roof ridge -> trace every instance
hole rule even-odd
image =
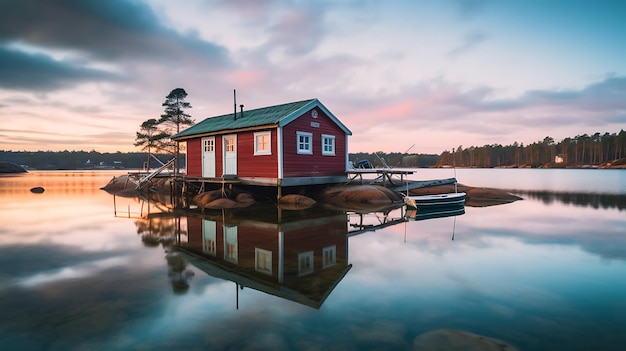
[[[262,107],[243,111],[243,117],[236,116],[235,112],[221,115],[208,117],[173,136],[174,139],[192,135],[198,133],[205,133],[214,132],[220,130],[233,130],[242,128],[257,127],[279,123],[283,120],[302,108],[320,100],[316,98],[309,99]]]
[[[266,106],[252,109],[247,111],[248,112],[250,112],[265,109],[279,107],[304,103],[308,103],[312,101],[317,100],[316,98],[310,98],[312,99],[308,99],[297,101],[285,103],[274,105]],[[246,111],[246,110],[243,111],[246,112]],[[232,114],[227,114],[230,115]],[[219,116],[214,116],[217,117]]]

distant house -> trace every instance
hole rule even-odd
[[[289,186],[334,183],[346,181],[346,169],[348,161],[347,139],[352,132],[316,98],[207,118],[175,135],[171,139],[181,142],[186,142],[186,173],[188,177],[216,178],[227,177],[235,177],[247,184],[273,186]]]

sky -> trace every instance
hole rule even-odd
[[[134,152],[135,135],[143,121],[161,116],[167,93],[176,88],[184,88],[192,108],[187,111],[196,122],[233,111],[233,90],[237,90],[237,102],[246,110],[313,98],[317,98],[354,133],[349,139],[349,152],[391,152],[438,153],[460,147],[537,142],[550,135],[555,140],[598,132],[617,133],[626,126],[626,1],[546,0],[353,0],[338,1],[270,0],[114,0],[104,1],[64,0],[3,0],[0,15],[0,150],[25,151],[95,150],[101,152]]]

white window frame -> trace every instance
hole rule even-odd
[[[203,141],[204,152],[214,152],[215,150],[215,139],[213,138],[204,138]]]
[[[266,131],[262,132],[255,132],[254,135],[254,155],[271,155],[271,131]],[[267,139],[267,149],[265,150],[260,150],[259,147],[258,138],[266,135]]]
[[[224,239],[224,257],[225,261],[228,261],[233,263],[238,264],[238,230],[237,226],[230,227],[226,226],[223,227],[224,235],[223,233]]]
[[[267,274],[272,275],[272,252],[270,251],[258,248],[255,248],[255,271]],[[261,264],[259,264],[264,257],[267,260]]]
[[[330,135],[322,134],[322,139],[321,137],[322,143],[322,155],[329,156],[335,156],[335,137],[334,135]],[[326,150],[326,144],[325,144],[328,139],[330,143],[331,150]]]
[[[298,275],[303,276],[314,272],[314,251],[307,251],[309,252],[298,253]]]
[[[313,134],[309,132],[304,132],[298,131],[297,133],[296,131],[297,137],[296,144],[297,150],[297,154],[305,154],[312,155],[313,153]],[[302,137],[306,137],[308,138],[308,142],[301,142],[300,138]],[[307,145],[307,149],[303,149],[300,147],[304,145]]]
[[[323,263],[323,268],[325,268],[333,266],[336,264],[336,245],[335,245],[323,248],[323,257],[322,255]]]
[[[203,220],[203,252],[208,254],[212,256],[217,256],[216,243],[217,243],[216,238],[216,222],[207,220]]]

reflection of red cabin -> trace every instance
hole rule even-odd
[[[347,138],[352,133],[317,99],[307,100],[262,108],[208,118],[186,129],[171,138],[177,141],[187,143],[187,176],[209,178],[218,178],[226,176],[235,176],[244,183],[258,185],[281,186],[290,186],[316,184],[339,183],[346,181],[346,168],[348,160]]]
[[[320,217],[284,222],[279,224],[256,220],[247,220],[231,224],[222,222],[220,218],[194,217],[187,217],[188,233],[187,242],[179,244],[179,248],[187,261],[212,276],[233,281],[241,285],[304,304],[318,309],[336,285],[349,270],[347,244],[347,223],[345,214],[335,214]]]

